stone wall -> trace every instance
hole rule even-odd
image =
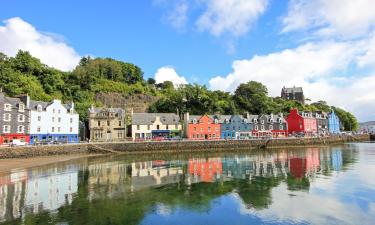
[[[169,152],[167,151],[179,152],[188,151],[211,152],[219,150],[254,149],[281,148],[290,147],[317,146],[322,145],[337,144],[346,142],[365,141],[371,140],[369,135],[360,135],[358,136],[335,137],[323,138],[281,139],[263,140],[236,140],[196,141],[182,141],[160,142],[146,142],[136,143],[138,142],[96,143],[82,144],[41,146],[19,147],[14,147],[0,148],[0,159],[9,158],[24,158],[40,156],[73,154],[96,153],[132,153],[155,152]]]
[[[78,154],[85,154],[89,153],[87,144],[71,144],[69,145],[50,145],[36,146],[14,147],[8,147],[0,148],[0,159],[11,158],[25,158],[43,156],[57,155]]]

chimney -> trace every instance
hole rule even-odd
[[[249,112],[246,112],[246,118],[249,119],[250,119],[250,115]]]

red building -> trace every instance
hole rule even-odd
[[[199,116],[190,116],[188,112],[184,115],[185,131],[185,136],[189,139],[203,140],[206,139],[220,139],[221,129],[221,125],[220,125],[218,120],[211,117],[207,115]]]
[[[297,109],[292,109],[290,112],[289,116],[287,117],[288,129],[288,133],[291,134],[295,134],[302,133],[307,136],[311,136],[316,134],[317,132],[317,122],[315,118],[313,117],[311,112],[303,112],[299,113]]]

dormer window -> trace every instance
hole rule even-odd
[[[254,119],[254,123],[258,123],[258,120],[256,119]]]
[[[214,122],[216,124],[218,124],[218,119],[215,119]]]
[[[244,123],[248,123],[248,120],[246,119],[243,120]]]
[[[19,112],[24,112],[25,108],[25,105],[22,103],[20,103],[19,106]]]
[[[11,107],[12,108],[11,104],[4,104],[4,111],[11,111]]]
[[[40,105],[37,106],[37,111],[40,112],[42,111],[42,106]]]
[[[193,119],[193,123],[196,124],[197,122],[197,120],[195,119]]]
[[[227,123],[229,123],[229,119],[225,119],[225,123],[229,124]]]
[[[274,122],[273,119],[270,119],[269,122],[272,123]]]
[[[261,120],[261,124],[264,124],[264,120]]]

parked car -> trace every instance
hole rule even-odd
[[[11,146],[24,146],[28,144],[22,140],[16,139],[14,139],[13,141],[12,139]]]

